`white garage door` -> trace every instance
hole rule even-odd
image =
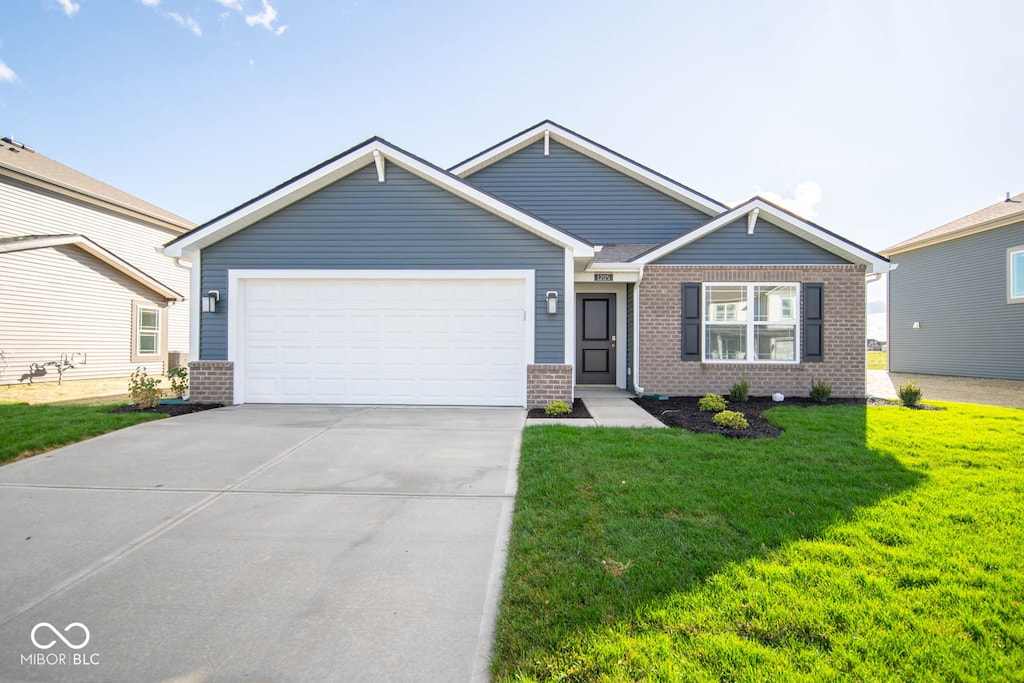
[[[525,401],[525,281],[504,279],[255,279],[240,281],[241,365],[235,380],[242,383],[241,401],[248,403],[365,403],[460,405],[523,405]]]

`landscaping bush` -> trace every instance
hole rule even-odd
[[[166,374],[169,379],[171,388],[177,398],[182,399],[188,390],[188,371],[184,366],[179,366],[170,370]]]
[[[719,426],[734,429],[745,429],[749,428],[749,424],[744,415],[739,412],[727,410],[723,410],[713,417],[713,422]]]
[[[712,393],[707,393],[705,396],[698,400],[698,407],[700,411],[707,412],[718,412],[726,410],[727,402],[723,397]]]
[[[901,384],[898,388],[898,396],[905,406],[909,407],[913,407],[917,406],[923,397],[923,393],[918,384],[914,380],[910,380]]]
[[[731,386],[729,394],[729,401],[736,402],[746,402],[749,398],[749,382],[745,376]]]
[[[161,380],[158,378],[150,377],[144,368],[138,366],[135,371],[131,376],[129,384],[129,394],[132,402],[138,405],[142,408],[150,408],[156,406],[159,402],[160,394],[160,390],[158,386]]]
[[[826,403],[832,394],[833,388],[830,382],[823,379],[812,379],[810,391],[810,398],[815,401],[821,403]]]
[[[564,401],[559,401],[555,400],[548,403],[545,408],[545,414],[549,416],[560,416],[572,413],[572,407]]]

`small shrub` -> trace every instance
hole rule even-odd
[[[833,388],[830,382],[823,379],[812,379],[810,391],[810,398],[815,401],[821,403],[826,403],[832,394]]]
[[[923,397],[923,393],[918,384],[914,380],[910,380],[901,384],[898,388],[898,396],[905,406],[909,407],[913,407],[917,406]]]
[[[144,368],[138,366],[135,371],[131,376],[129,384],[129,394],[132,402],[143,408],[151,408],[158,404],[160,396],[160,390],[158,386],[161,380],[158,378],[150,377]]]
[[[729,393],[729,401],[734,402],[746,402],[749,398],[749,390],[750,386],[749,382],[745,376],[744,376],[732,386]]]
[[[166,374],[170,382],[170,386],[176,397],[180,399],[184,397],[188,390],[188,370],[182,366],[178,366],[168,371]]]
[[[560,416],[572,413],[572,407],[564,401],[559,401],[555,400],[548,403],[545,408],[545,414],[549,416]]]
[[[723,397],[712,393],[707,393],[706,395],[698,400],[698,407],[701,412],[719,412],[726,409],[727,403]]]
[[[749,424],[744,415],[739,412],[727,410],[723,410],[713,417],[713,421],[716,425],[732,429],[745,429],[749,428]]]

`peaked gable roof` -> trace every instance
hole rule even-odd
[[[57,234],[55,235],[27,235],[0,239],[0,253],[6,253],[69,245],[80,249],[124,274],[169,301],[184,301],[183,296],[116,255],[81,234]]]
[[[171,256],[184,256],[186,250],[201,249],[245,228],[370,164],[376,164],[381,182],[386,182],[386,164],[392,163],[449,192],[557,245],[572,249],[575,256],[593,256],[594,250],[590,243],[529,213],[394,145],[379,137],[374,137],[306,171],[175,239],[165,245],[164,252]]]
[[[761,219],[851,262],[867,266],[869,273],[887,272],[892,269],[886,258],[854,243],[790,212],[756,195],[732,209],[724,212],[699,227],[634,258],[629,262],[643,265],[651,263],[709,234],[746,216]]]
[[[180,233],[188,230],[195,226],[193,222],[163,209],[60,163],[10,138],[1,138],[0,143],[0,176],[4,176],[93,204],[98,204]]]
[[[629,177],[664,193],[710,216],[717,215],[728,207],[674,180],[550,120],[545,120],[453,166],[449,170],[459,177],[467,178],[476,172],[540,140],[549,139],[562,144]]]
[[[1002,227],[1024,220],[1024,192],[992,205],[886,248],[881,253],[889,257],[899,253],[956,239],[964,236]]]

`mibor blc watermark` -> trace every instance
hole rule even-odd
[[[90,653],[81,652],[89,643],[91,636],[89,629],[81,622],[70,623],[62,630],[47,622],[40,622],[34,626],[30,633],[30,641],[40,651],[21,655],[21,663],[38,666],[97,666],[100,662],[99,654],[94,652]],[[65,652],[58,642],[73,652]],[[50,651],[57,645],[57,650]]]

